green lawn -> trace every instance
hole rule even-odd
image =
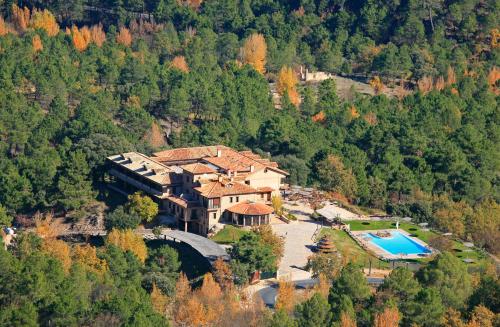
[[[221,244],[229,244],[237,242],[240,238],[248,232],[240,228],[231,225],[227,225],[210,239],[214,241]]]
[[[330,229],[332,228],[322,228],[317,238],[318,241],[322,236],[329,234],[333,242],[342,255],[359,264],[365,267],[369,267],[369,263],[371,259],[373,269],[374,268],[389,268],[389,263],[381,260],[362,249],[345,231]]]
[[[346,224],[349,224],[352,231],[367,230],[390,229],[396,226],[395,222],[389,221],[361,221],[357,220],[355,221],[345,221]],[[427,243],[431,240],[430,239],[438,235],[438,234],[432,231],[425,231],[417,225],[400,221],[399,227]],[[484,254],[476,250],[470,252],[466,252],[467,248],[462,243],[457,241],[453,241],[453,248],[452,252],[458,257],[462,259],[467,258],[475,260],[476,262],[486,258]],[[425,259],[419,259],[421,261],[428,261]]]

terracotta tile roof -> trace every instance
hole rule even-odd
[[[273,168],[274,171],[287,175],[288,173],[277,168],[278,164],[266,158],[262,158],[258,155],[249,150],[237,151],[222,145],[210,146],[172,149],[159,152],[153,154],[153,159],[167,165],[180,161],[203,161],[211,164],[226,170],[241,172],[250,172],[253,165],[253,171],[259,171],[265,168]]]
[[[261,188],[257,188],[258,192],[260,193],[264,193],[273,192],[274,190],[273,188],[269,187],[259,187]]]
[[[247,194],[258,193],[257,190],[245,184],[234,182],[225,183],[217,181],[213,181],[202,185],[193,189],[198,192],[204,196],[208,198],[215,198],[223,196],[234,195]]]
[[[200,163],[192,163],[194,164],[189,164],[180,166],[182,169],[195,175],[198,174],[207,174],[214,173],[218,172],[214,169],[204,164]]]
[[[204,146],[202,147],[177,148],[154,153],[153,152],[153,156],[156,157],[155,159],[161,162],[175,161],[192,160],[198,160],[205,157],[217,156],[217,148],[220,146]]]
[[[227,209],[229,211],[237,214],[248,215],[265,215],[270,214],[273,212],[273,208],[262,203],[245,201],[247,202],[245,202],[239,203]]]

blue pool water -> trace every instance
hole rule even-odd
[[[391,231],[391,237],[383,238],[371,233],[367,233],[365,236],[369,238],[369,241],[386,251],[394,255],[405,254],[405,255],[414,254],[424,254],[431,253],[431,250],[419,244],[411,239],[405,235],[397,231]]]

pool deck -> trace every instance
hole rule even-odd
[[[420,259],[424,258],[429,257],[436,253],[436,250],[432,248],[426,243],[419,239],[415,237],[409,236],[411,234],[401,229],[383,229],[381,230],[373,230],[351,231],[349,233],[358,244],[364,249],[372,253],[379,258],[385,260],[395,260],[416,259]],[[392,254],[371,242],[363,239],[363,235],[370,233],[385,232],[383,231],[389,232],[396,231],[404,235],[416,243],[432,251],[430,253],[425,255],[417,254],[402,254],[396,255]]]

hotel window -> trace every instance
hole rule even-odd
[[[213,219],[216,219],[216,213],[214,211],[213,215]]]
[[[230,203],[233,203],[233,197],[230,197]]]
[[[239,197],[236,197],[236,202],[239,202]]]

